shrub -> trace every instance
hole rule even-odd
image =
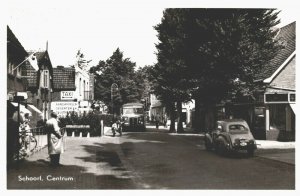
[[[75,135],[79,135],[79,131],[80,133],[81,131],[83,136],[87,135],[87,131],[88,133],[89,131],[91,136],[100,136],[101,134],[101,123],[100,125],[101,120],[103,120],[104,126],[111,126],[112,119],[112,115],[110,114],[96,114],[92,112],[90,112],[81,116],[74,112],[73,112],[65,117],[63,117],[59,118],[60,122],[60,127],[66,127],[66,125],[89,125],[91,129],[68,129],[68,135],[72,135],[71,134],[70,132],[74,131]]]

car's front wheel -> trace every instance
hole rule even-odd
[[[210,151],[212,149],[212,145],[210,141],[209,142],[207,138],[205,138],[204,143],[205,141],[205,146],[206,150]]]

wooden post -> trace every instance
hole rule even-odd
[[[80,132],[79,137],[82,137],[82,132]]]
[[[265,114],[265,124],[266,128],[265,126],[266,131],[269,131],[270,129],[270,118],[269,111],[269,107],[270,106],[266,105]]]
[[[87,133],[87,138],[90,138],[90,132]]]
[[[75,137],[75,134],[73,130],[72,135],[72,137]]]
[[[101,135],[99,136],[104,136],[104,125],[103,120],[100,121],[101,127],[100,125],[101,129]]]

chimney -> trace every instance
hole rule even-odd
[[[46,51],[48,51],[48,41],[47,39],[46,46]]]

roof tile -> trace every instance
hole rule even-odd
[[[65,90],[75,89],[75,68],[70,68],[60,67],[56,67],[58,68],[53,68],[53,81],[54,89]]]
[[[257,80],[263,80],[270,77],[284,62],[295,50],[295,41],[296,43],[295,34],[296,22],[293,22],[281,28],[276,38],[284,47],[278,54],[278,55],[262,68],[262,70],[256,77]]]

